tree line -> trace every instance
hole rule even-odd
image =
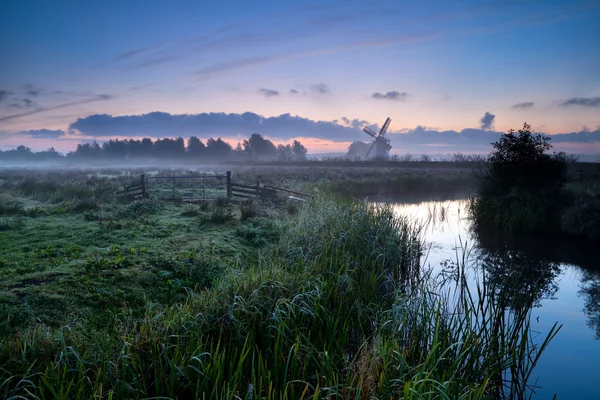
[[[0,151],[0,160],[7,160],[51,161],[65,158],[76,159],[101,159],[124,160],[150,158],[173,159],[208,159],[251,161],[302,161],[306,159],[307,149],[298,141],[294,140],[292,144],[282,145],[277,145],[256,132],[247,139],[237,143],[235,148],[220,138],[215,139],[210,138],[204,142],[194,135],[186,141],[181,137],[156,139],[144,138],[140,140],[134,139],[112,139],[101,143],[95,142],[78,144],[76,150],[63,155],[53,148],[40,152],[34,152],[29,148],[22,145],[12,150]]]

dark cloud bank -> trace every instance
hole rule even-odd
[[[369,137],[360,130],[365,125],[378,130],[378,126],[363,120],[351,120],[343,116],[340,121],[317,121],[287,114],[266,118],[250,112],[242,114],[210,113],[176,115],[160,112],[154,112],[142,115],[116,116],[98,114],[78,119],[68,127],[73,134],[77,131],[86,136],[99,137],[121,136],[170,137],[180,136],[187,137],[194,135],[201,138],[216,137],[231,137],[238,134],[248,136],[253,133],[258,133],[271,138],[287,140],[298,137],[308,137],[336,141],[368,141]],[[441,131],[421,126],[402,133],[390,133],[391,142],[397,152],[464,152],[489,151],[491,142],[496,141],[503,133],[492,130],[495,116],[487,112],[481,121],[481,129],[464,129],[459,132],[451,130]],[[552,144],[589,143],[600,143],[600,128],[593,132],[586,131],[552,135]],[[57,131],[40,131],[49,133],[45,136],[41,133],[36,137],[55,137]]]
[[[147,114],[115,117],[104,114],[98,114],[78,119],[69,126],[70,130],[78,131],[87,136],[145,136],[152,137],[181,136],[185,137],[193,135],[200,137],[230,137],[237,134],[248,135],[256,133],[275,138],[285,139],[303,136],[307,136],[338,141],[348,141],[359,140],[367,136],[359,130],[330,122],[312,120],[287,114],[266,118],[250,112],[241,114],[209,113],[174,115],[162,112],[153,112]]]

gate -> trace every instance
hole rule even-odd
[[[203,175],[169,176],[153,176],[145,178],[147,196],[163,200],[178,201],[209,200],[213,200],[222,197],[228,197],[228,185],[231,179],[231,173],[229,172],[225,175]]]

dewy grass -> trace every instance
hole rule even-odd
[[[418,399],[459,398],[525,398],[529,393],[527,383],[537,359],[557,330],[553,328],[539,345],[533,345],[527,309],[512,314],[500,307],[484,284],[472,294],[463,278],[456,281],[455,292],[444,294],[429,275],[421,276],[419,230],[405,219],[396,217],[390,208],[323,200],[318,200],[299,211],[295,217],[282,223],[281,241],[254,260],[243,259],[224,271],[211,288],[190,292],[185,301],[167,306],[149,302],[140,318],[125,307],[105,329],[89,329],[77,320],[57,330],[38,325],[18,334],[4,337],[0,345],[0,397],[49,399],[210,398],[237,399],[397,398]]]

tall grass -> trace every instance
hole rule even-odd
[[[527,383],[539,356],[558,329],[553,328],[541,344],[533,345],[528,310],[510,313],[499,306],[484,284],[474,293],[470,292],[462,269],[452,289],[444,291],[433,277],[421,274],[419,229],[403,218],[396,217],[390,207],[375,207],[360,203],[317,201],[300,210],[295,217],[284,224],[279,245],[262,255],[257,263],[240,263],[226,272],[211,289],[190,294],[185,302],[166,308],[149,303],[144,318],[134,318],[125,308],[104,331],[89,330],[76,322],[56,331],[41,326],[2,340],[0,347],[0,397],[53,399],[200,398],[247,399],[387,398],[426,399],[451,398],[524,398],[529,393]]]

